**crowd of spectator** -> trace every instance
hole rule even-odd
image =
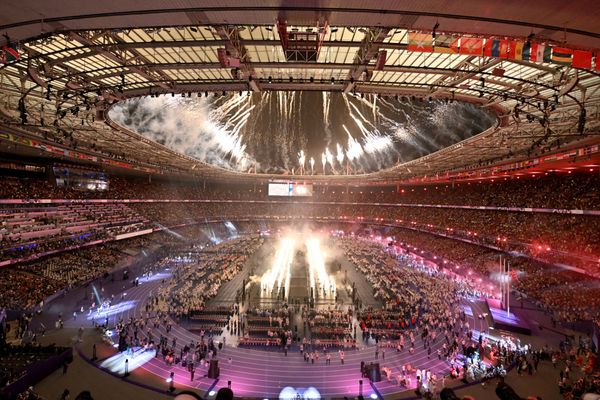
[[[448,205],[461,205],[507,207],[527,207],[564,209],[598,210],[600,206],[600,175],[596,168],[591,171],[575,173],[557,172],[549,172],[530,175],[500,177],[493,179],[478,180],[420,185],[403,185],[382,187],[324,186],[314,187],[313,196],[308,198],[294,197],[293,201],[332,201],[364,202]],[[195,180],[187,181],[176,181],[163,178],[147,179],[110,176],[108,189],[82,191],[59,187],[46,179],[36,178],[21,178],[3,177],[3,184],[0,188],[0,199],[146,199],[181,200],[204,199],[242,200],[266,200],[270,199],[266,185],[249,184],[245,185],[217,185]]]
[[[523,257],[512,256],[513,267],[520,273],[514,287],[572,318],[590,317],[588,309],[599,304],[595,283],[579,274],[556,268],[550,264],[565,264],[582,269],[593,275],[600,273],[600,234],[595,223],[597,216],[457,208],[378,206],[367,204],[341,204],[342,202],[389,203],[469,206],[528,207],[598,210],[599,175],[595,172],[574,174],[554,173],[491,180],[390,188],[316,187],[313,198],[271,198],[261,186],[213,186],[203,183],[111,177],[108,191],[79,191],[62,188],[42,179],[6,178],[0,188],[0,198],[35,199],[53,198],[62,199],[208,199],[217,201],[206,203],[145,203],[82,205],[3,204],[0,218],[2,260],[37,254],[149,227],[162,228],[176,227],[162,235],[198,243],[215,243],[221,238],[237,235],[222,223],[210,228],[201,224],[209,220],[269,218],[302,218],[339,219],[355,222],[367,221],[390,222],[405,228],[398,231],[406,242],[488,275],[496,264],[498,250],[522,253]],[[9,279],[1,279],[0,284],[6,288],[0,296],[0,302],[7,306],[29,307],[57,289],[83,283],[114,266],[115,258],[106,255],[107,250],[97,246],[89,250],[78,250],[65,256],[42,259],[2,273]],[[241,222],[240,233],[265,229],[259,223]],[[72,233],[67,230],[71,225],[80,226],[82,222],[95,228]],[[220,200],[269,200],[261,203],[228,202]],[[58,234],[35,237],[39,232],[59,230]],[[18,292],[28,293],[32,288],[37,296],[21,296]],[[104,229],[98,230],[98,224],[105,224]],[[130,240],[145,241],[144,237]]]
[[[244,203],[211,202],[213,203],[139,203],[130,205],[141,214],[152,220],[168,226],[179,223],[191,223],[205,218],[280,217],[291,218],[304,217],[334,219],[345,219],[352,223],[367,220],[385,221],[408,227],[470,240],[484,245],[525,253],[552,263],[561,263],[587,269],[592,273],[600,273],[600,235],[594,222],[598,216],[498,211],[412,207],[376,207],[369,205],[266,203],[249,204]]]
[[[511,271],[512,287],[531,299],[535,300],[539,305],[553,314],[556,320],[563,321],[589,320],[600,317],[600,292],[597,280],[576,272],[558,267],[551,267],[526,257],[507,254],[502,254],[511,265]],[[471,271],[485,277],[493,278],[499,271],[499,260],[500,252],[464,242],[429,234],[401,229],[396,229],[389,232],[397,242],[411,252],[447,267],[459,273],[468,275]]]
[[[122,261],[126,261],[132,257],[124,251],[150,244],[151,238],[145,238],[134,238],[111,244],[100,245],[48,257],[11,267],[0,268],[0,308],[25,311],[32,310],[50,296],[61,290],[66,290],[86,283],[105,274],[119,266]],[[163,234],[159,232],[150,236]]]

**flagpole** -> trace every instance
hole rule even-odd
[[[511,316],[510,315],[510,283],[509,279],[510,275],[510,263],[507,263],[507,317]]]
[[[503,288],[502,295],[502,308],[506,309],[506,276],[505,272],[506,268],[506,260],[503,256],[502,263],[502,284]]]
[[[501,307],[503,307],[504,293],[502,273],[502,256],[500,253],[499,258],[499,266],[500,278],[500,282],[501,298]]]

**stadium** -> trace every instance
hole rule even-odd
[[[149,399],[600,399],[600,145],[600,14],[596,1],[543,2],[299,0],[185,1],[168,0],[81,2],[66,0],[4,0],[0,10],[0,399]]]

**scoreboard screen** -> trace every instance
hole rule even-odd
[[[286,197],[305,196],[313,196],[313,186],[310,184],[303,184],[292,182],[273,182],[268,184],[268,196],[282,196]]]

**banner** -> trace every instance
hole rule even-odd
[[[72,150],[46,143],[24,137],[17,134],[4,132],[0,132],[0,141],[4,140],[38,149],[46,152],[78,159],[87,160],[113,166],[115,166],[127,169],[132,169],[152,173],[162,173],[158,169],[135,165],[126,162],[105,158],[100,158],[96,156],[83,153],[78,151]]]

